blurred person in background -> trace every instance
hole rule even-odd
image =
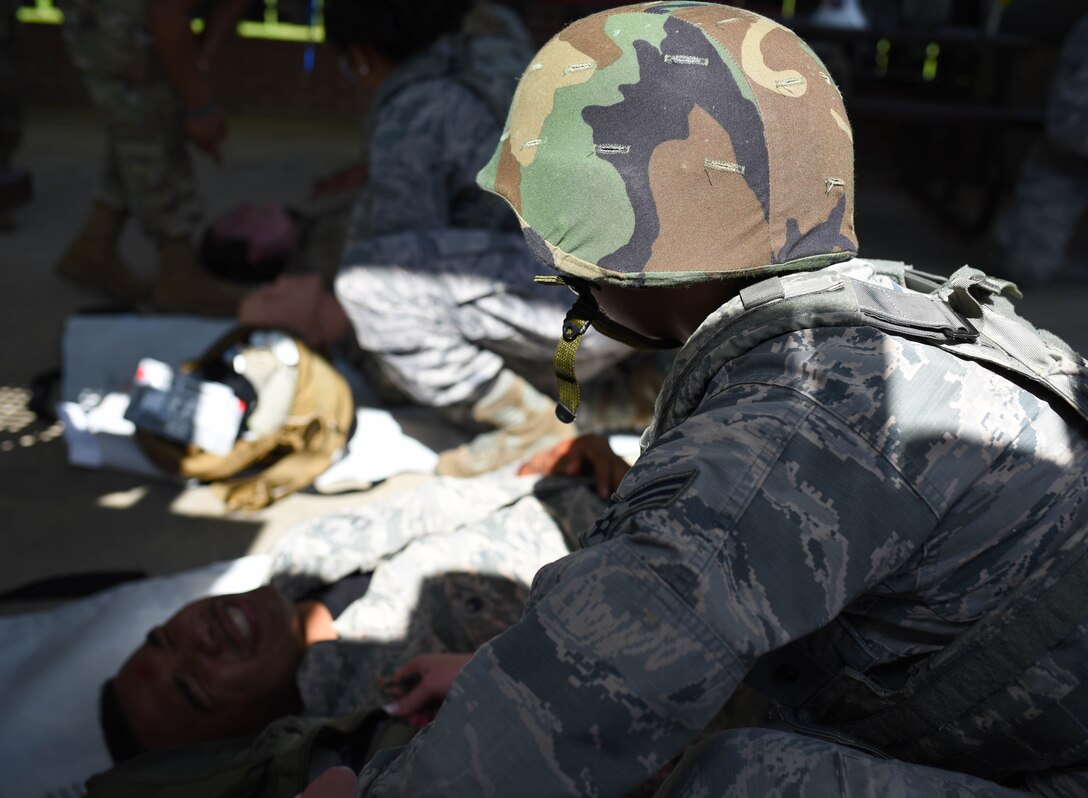
[[[100,188],[85,219],[56,265],[60,276],[127,302],[151,301],[156,310],[214,315],[233,315],[241,294],[238,289],[212,278],[198,264],[193,239],[204,210],[197,193],[188,145],[192,145],[219,163],[227,133],[227,118],[214,95],[210,75],[212,59],[252,0],[218,0],[200,5],[196,0],[57,0],[64,15],[63,34],[71,59],[80,71],[92,101],[103,118],[106,132],[106,151]],[[158,273],[150,286],[131,271],[118,250],[119,237],[131,216],[155,243]],[[200,36],[192,32],[192,18],[199,4],[206,23]]]
[[[997,254],[993,271],[1024,286],[1048,283],[1057,278],[1068,257],[1069,245],[1088,211],[1088,15],[1083,15],[1064,39],[1047,101],[1044,134],[1032,147],[1023,163],[1010,205],[1000,220],[994,232]]]
[[[19,66],[22,53],[19,23],[15,15],[19,4],[17,0],[0,0],[0,187],[4,184],[3,178],[9,173],[14,153],[22,140],[22,117],[19,99]],[[13,228],[14,222],[5,208],[5,200],[0,196],[0,233]]]
[[[465,477],[494,469],[572,435],[555,417],[553,400],[544,393],[552,387],[553,330],[561,325],[567,308],[554,292],[531,281],[540,268],[519,234],[517,217],[503,202],[476,186],[476,177],[498,142],[516,85],[532,54],[524,26],[512,11],[496,4],[423,0],[393,4],[363,0],[328,0],[323,13],[327,40],[340,50],[344,70],[371,96],[364,128],[364,163],[320,183],[322,192],[359,184],[333,293],[318,275],[287,275],[245,297],[238,313],[243,324],[289,326],[315,346],[353,339],[392,388],[411,403],[437,408],[478,435],[467,444],[442,453],[438,473]],[[630,356],[631,349],[592,332],[581,346],[584,378],[590,380]],[[617,394],[628,400],[635,392],[626,382]],[[660,379],[648,368],[651,397]],[[640,403],[647,418],[651,400]]]

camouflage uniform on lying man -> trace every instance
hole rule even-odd
[[[377,709],[392,699],[380,683],[421,654],[470,652],[517,620],[533,575],[542,565],[566,554],[577,534],[603,510],[604,503],[581,478],[531,478],[502,473],[475,480],[436,479],[351,511],[310,519],[278,542],[273,553],[270,584],[242,596],[219,596],[190,603],[159,625],[126,661],[103,694],[101,717],[107,745],[117,765],[90,780],[89,795],[104,798],[164,796],[260,796],[292,798],[306,785],[309,763],[364,764],[373,746],[388,743],[388,733],[411,734]],[[237,611],[254,620],[256,644],[238,647],[219,634],[220,620]],[[299,637],[276,618],[306,617],[315,600],[330,612],[333,636],[314,635],[307,620]],[[177,681],[200,683],[181,698]]]
[[[1088,789],[1088,603],[1085,403],[1088,370],[1082,357],[1014,315],[1012,285],[967,268],[946,279],[856,257],[851,130],[837,89],[812,51],[793,32],[753,13],[713,4],[674,1],[615,8],[576,22],[544,45],[521,80],[501,143],[480,181],[510,202],[541,260],[579,293],[557,357],[567,415],[577,411],[572,352],[587,324],[634,341],[682,344],[661,393],[638,460],[577,551],[538,572],[522,620],[478,651],[462,671],[435,721],[402,750],[381,753],[360,773],[359,795],[624,795],[675,763],[659,794],[678,795],[1084,795]],[[774,725],[703,733],[745,679],[775,699]]]

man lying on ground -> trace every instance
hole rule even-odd
[[[204,598],[189,604],[147,634],[147,638],[103,688],[100,706],[103,728],[112,756],[119,761],[144,751],[255,734],[280,716],[299,714],[333,716],[381,706],[398,697],[405,707],[391,713],[421,722],[428,707],[445,693],[434,688],[440,664],[458,660],[416,658],[423,654],[469,653],[516,621],[536,569],[566,554],[575,535],[587,527],[628,468],[601,437],[585,436],[538,455],[515,474],[506,472],[472,480],[438,479],[353,512],[316,519],[291,532],[276,550],[271,583],[247,593]],[[420,689],[411,690],[404,680],[417,673]],[[592,486],[580,474],[595,473]],[[561,475],[533,480],[530,475]]]

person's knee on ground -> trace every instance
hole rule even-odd
[[[526,380],[509,369],[503,368],[484,395],[472,404],[471,417],[477,423],[494,427],[491,431],[481,433],[466,444],[441,453],[436,471],[443,475],[468,477],[494,470],[553,445],[562,439],[575,436],[578,431],[571,425],[564,424],[556,417],[554,400],[541,393]]]

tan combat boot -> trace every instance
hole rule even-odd
[[[149,293],[149,285],[134,275],[118,251],[118,241],[128,214],[124,211],[101,202],[95,202],[81,228],[69,244],[56,266],[57,274],[82,287],[103,292],[115,298],[134,303],[146,299]]]
[[[155,310],[161,312],[217,316],[234,316],[245,292],[243,288],[215,278],[198,261],[189,236],[161,240],[158,245],[159,270],[152,294],[152,303]]]
[[[573,426],[560,422],[555,414],[555,402],[542,394],[521,377],[507,369],[502,369],[491,390],[472,407],[472,416],[476,421],[496,427],[494,431],[483,433],[462,446],[442,452],[435,472],[441,475],[468,477],[487,472],[527,457],[564,439],[575,436],[577,432]]]

